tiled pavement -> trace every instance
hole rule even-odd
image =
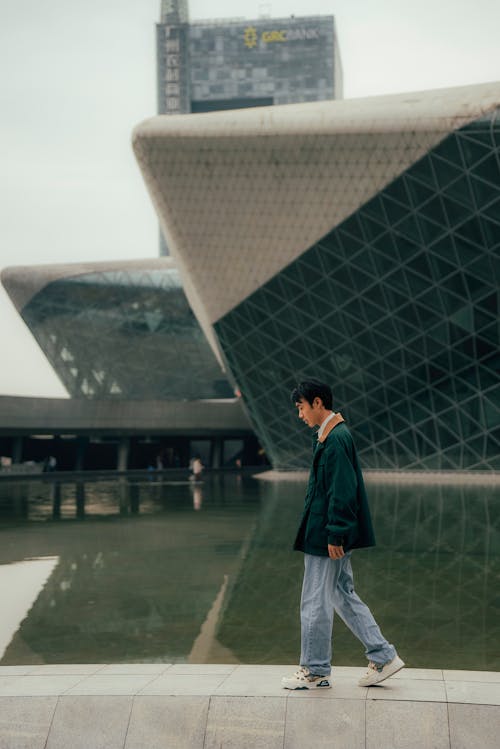
[[[500,672],[487,672],[405,669],[379,687],[361,688],[356,684],[363,668],[335,668],[333,689],[319,692],[289,692],[280,687],[281,676],[294,670],[288,666],[267,666],[135,664],[87,665],[20,666],[0,667],[0,749],[158,749],[168,747],[196,749],[296,749],[312,745],[316,749],[338,746],[350,749],[464,749],[475,746],[487,749],[500,747]]]

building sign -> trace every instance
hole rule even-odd
[[[269,30],[265,30],[260,33],[260,41],[265,45],[273,43],[284,43],[293,41],[316,40],[320,38],[320,28],[291,28],[293,29]],[[245,46],[250,49],[256,47],[259,41],[259,35],[256,28],[252,26],[248,26],[244,31],[243,36]]]
[[[180,113],[181,109],[180,102],[180,42],[178,36],[178,28],[174,26],[165,26],[166,48],[166,84],[165,89],[167,114],[175,114]]]

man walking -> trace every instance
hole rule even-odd
[[[366,675],[360,679],[359,686],[370,686],[380,683],[405,666],[393,646],[385,640],[370,610],[355,593],[351,564],[351,551],[356,548],[375,546],[375,541],[363,479],[352,437],[341,414],[332,412],[332,392],[329,386],[316,380],[309,380],[299,384],[292,393],[292,400],[297,408],[299,418],[310,428],[319,427],[305,502],[305,507],[293,549],[304,552],[304,573],[301,602],[301,648],[300,667],[294,675],[282,679],[282,687],[289,689],[330,688],[333,619],[335,611],[364,646],[369,663]]]

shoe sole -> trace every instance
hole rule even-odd
[[[385,675],[381,678],[376,681],[368,683],[369,684],[358,683],[359,686],[368,687],[372,686],[376,686],[391,677],[397,673],[405,667],[405,663],[401,661],[401,663],[397,665],[397,667],[389,673]]]
[[[294,686],[282,684],[282,688],[297,691],[308,691],[318,689],[327,689],[331,688],[331,683],[326,683],[328,684],[309,686]]]

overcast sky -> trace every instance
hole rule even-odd
[[[2,178],[0,182],[0,266],[149,257],[157,256],[157,222],[130,147],[130,133],[135,124],[156,113],[155,23],[159,20],[160,0],[2,0],[2,23],[0,27],[0,62],[3,73],[1,107]],[[500,80],[500,0],[289,0],[261,3],[242,0],[190,0],[190,19],[215,18],[331,14],[335,16],[344,71],[345,98],[461,85]],[[1,341],[0,394],[64,396],[66,392],[1,288],[0,293],[0,329]]]

